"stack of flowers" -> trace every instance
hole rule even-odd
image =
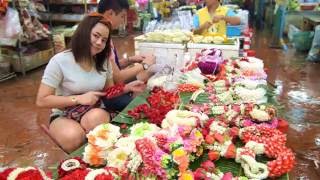
[[[136,120],[141,120],[139,119],[147,118],[150,123],[153,123],[159,125],[163,122],[162,121],[167,113],[168,112],[173,109],[178,100],[178,96],[176,93],[168,92],[166,91],[161,88],[155,87],[152,91],[150,96],[147,99],[147,100],[149,104],[142,104],[129,111],[128,110],[128,115],[132,117]]]
[[[179,125],[179,122],[172,122],[171,126],[161,129],[154,124],[146,123],[137,123],[130,128],[130,133],[128,136],[118,138],[117,134],[117,130],[111,133],[112,125],[101,125],[108,128],[104,128],[105,133],[104,137],[111,137],[104,139],[104,143],[99,142],[99,147],[103,144],[105,148],[101,148],[101,151],[97,154],[104,154],[98,158],[103,158],[103,164],[96,164],[96,161],[91,161],[98,156],[87,150],[88,147],[92,148],[97,146],[97,139],[104,135],[101,134],[102,128],[98,127],[89,133],[91,139],[95,139],[95,141],[90,140],[83,155],[83,160],[91,166],[101,165],[105,165],[109,168],[113,168],[117,170],[119,175],[137,176],[137,174],[149,177],[157,177],[163,179],[174,179],[185,175],[191,172],[189,168],[190,162],[191,162],[202,154],[201,146],[204,140],[202,134],[195,126],[185,125]],[[85,167],[82,172],[91,173]]]
[[[161,126],[163,128],[167,128],[174,125],[184,125],[194,127],[200,126],[199,125],[204,123],[208,118],[208,117],[206,114],[193,112],[192,111],[182,110],[171,110],[166,114],[165,119],[163,119]]]
[[[87,163],[93,166],[99,166],[105,164],[104,160],[108,157],[106,153],[112,149],[114,144],[118,139],[121,135],[119,127],[111,124],[103,124],[98,126],[93,130],[91,131],[87,134],[88,141],[88,145],[85,148],[85,150],[83,154],[83,160]]]
[[[147,100],[149,104],[142,104],[127,112],[131,117],[139,121],[135,121],[126,135],[120,133],[120,127],[110,124],[105,124],[98,126],[87,134],[88,144],[84,150],[82,159],[74,158],[61,162],[59,166],[59,179],[177,179],[181,180],[204,179],[220,179],[224,180],[239,179],[246,179],[242,177],[235,177],[230,173],[223,173],[214,163],[219,164],[224,161],[233,161],[243,168],[234,174],[241,173],[250,179],[261,179],[278,177],[290,171],[294,167],[295,159],[293,151],[286,146],[286,135],[278,129],[283,121],[278,119],[276,108],[266,103],[266,75],[263,69],[263,62],[256,58],[250,58],[219,62],[219,74],[201,75],[198,68],[184,74],[180,79],[182,85],[179,85],[180,94],[165,91],[160,88],[154,88]],[[33,176],[33,179],[50,179],[44,172],[36,168],[8,168],[0,170],[0,179],[16,179]],[[220,57],[219,51],[209,51],[202,51],[203,57],[217,53],[217,57]],[[259,162],[255,159],[257,155],[266,157],[267,162]],[[182,98],[183,94],[192,96],[186,100]],[[88,167],[103,167],[99,169],[92,169]],[[146,118],[149,122],[140,122]]]
[[[266,78],[262,61],[255,58],[230,61],[225,61],[219,65],[219,73],[215,75],[207,75],[197,79],[206,80],[205,87],[199,86],[199,80],[195,84],[187,83],[185,76],[181,80],[180,90],[181,94],[192,94],[190,100],[184,106],[179,106],[179,110],[174,109],[179,101],[179,94],[166,92],[159,88],[155,88],[147,99],[149,104],[140,105],[129,111],[129,115],[138,120],[147,118],[150,123],[137,123],[130,128],[131,133],[124,137],[117,137],[115,141],[110,139],[111,144],[99,142],[105,146],[97,146],[97,138],[90,138],[94,145],[105,151],[98,156],[103,159],[107,167],[116,168],[121,176],[125,174],[129,177],[145,177],[157,179],[236,179],[229,173],[224,174],[215,167],[213,162],[223,160],[235,161],[240,164],[246,177],[252,179],[261,179],[280,176],[292,170],[295,160],[292,151],[285,146],[286,140],[284,133],[275,129],[279,126],[276,110],[273,106],[266,104]],[[203,158],[207,157],[201,165],[194,171],[190,170],[195,161]],[[269,158],[267,164],[256,161],[256,155],[264,155]],[[104,137],[98,133],[92,133],[96,136]],[[239,139],[246,145],[240,146]],[[199,105],[195,102],[207,102]],[[203,156],[204,152],[208,156]],[[202,99],[206,96],[207,100]],[[182,109],[185,107],[190,110]]]
[[[267,77],[267,75],[264,70],[264,64],[262,60],[254,57],[246,57],[248,58],[243,58],[236,60],[236,67],[238,67],[240,72],[238,76],[247,78],[248,79],[257,80],[266,79]]]
[[[182,126],[174,125],[169,128],[163,129],[152,136],[157,140],[152,142],[152,139],[146,137],[146,138],[136,141],[136,148],[140,153],[143,160],[142,173],[149,176],[152,175],[156,176],[161,179],[174,179],[181,178],[188,175],[192,174],[189,168],[191,162],[202,154],[201,145],[204,140],[202,135],[200,131],[193,127],[189,126]]]

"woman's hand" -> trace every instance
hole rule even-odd
[[[135,55],[133,56],[132,56],[128,58],[129,64],[134,63],[139,63],[143,61],[146,57],[142,55]]]
[[[146,84],[142,81],[138,80],[134,80],[136,81],[133,81],[127,84],[126,85],[124,89],[124,92],[129,92],[140,93],[144,91],[146,87]]]
[[[216,23],[222,20],[225,21],[225,16],[221,15],[216,15],[212,17],[212,23]]]
[[[102,92],[95,91],[92,91],[88,92],[84,94],[76,96],[76,99],[79,104],[84,105],[93,105],[97,103],[97,102],[100,98],[101,97],[106,95],[106,93]]]
[[[156,57],[155,56],[150,54],[151,55],[147,55],[143,56],[145,57],[143,61],[141,62],[148,64],[150,66],[156,63]]]
[[[213,24],[213,22],[208,21],[206,22],[202,25],[201,25],[200,29],[204,30],[210,28]]]

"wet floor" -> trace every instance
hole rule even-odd
[[[290,174],[291,179],[320,179],[320,163],[320,64],[309,63],[305,61],[305,53],[297,53],[294,49],[290,49],[286,52],[279,50],[268,48],[268,42],[270,35],[266,33],[259,33],[253,41],[253,49],[255,49],[258,57],[264,60],[266,68],[268,68],[268,80],[276,86],[277,99],[281,102],[284,107],[284,116],[290,123],[290,128],[288,132],[288,143],[289,147],[293,148],[297,156],[297,163],[295,168]],[[55,163],[67,157],[42,131],[39,125],[48,123],[48,109],[39,109],[34,104],[38,86],[44,69],[44,67],[42,67],[27,73],[25,77],[20,76],[14,79],[9,80],[0,84],[0,166],[37,166],[44,169],[48,169]],[[115,44],[118,49],[120,55],[126,51],[130,55],[134,54],[133,35],[126,38],[115,38]]]

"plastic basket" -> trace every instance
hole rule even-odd
[[[296,49],[296,50],[301,51],[306,51],[310,49],[312,44],[314,33],[315,32],[309,31],[304,31],[302,32],[298,32],[293,35],[293,44]]]
[[[227,26],[227,36],[229,37],[236,36],[240,36],[241,34],[241,26]]]

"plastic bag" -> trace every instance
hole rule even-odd
[[[178,15],[180,22],[182,30],[183,29],[189,30],[193,29],[193,18],[191,12],[192,11],[178,11]]]
[[[314,36],[314,32],[312,31],[300,31],[302,32],[295,33],[293,36],[293,44],[296,49],[296,50],[301,51],[306,51],[310,50],[312,43],[313,38]]]
[[[6,14],[3,18],[0,18],[0,45],[4,45],[15,46],[16,43],[22,30],[20,23],[19,16],[18,12],[14,9],[10,8],[8,8]]]
[[[291,24],[289,26],[288,34],[288,38],[291,43],[293,40],[293,36],[297,33],[301,32],[302,31],[295,26]]]
[[[320,25],[319,25],[315,27],[315,32],[311,48],[308,54],[307,60],[309,61],[316,62],[320,62]]]

